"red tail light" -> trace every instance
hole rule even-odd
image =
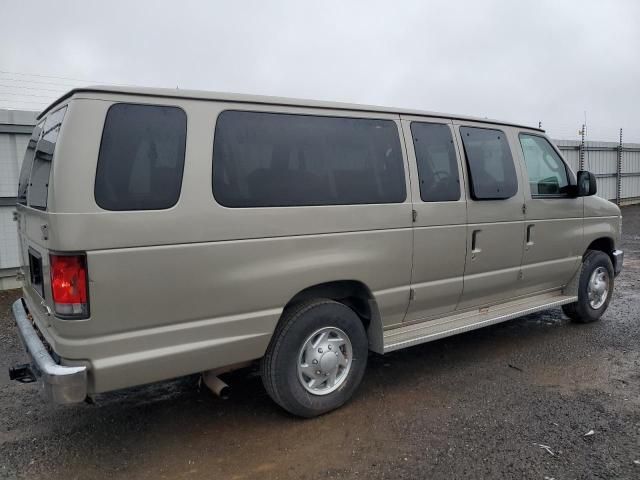
[[[50,254],[51,285],[55,313],[62,318],[87,318],[89,314],[88,301],[86,255],[58,255]]]

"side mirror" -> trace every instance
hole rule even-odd
[[[594,174],[588,171],[577,171],[577,196],[591,196],[597,194],[597,187],[596,178]]]

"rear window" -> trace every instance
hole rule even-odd
[[[486,200],[507,199],[512,197],[517,193],[518,185],[515,167],[509,146],[503,131],[491,129],[468,127],[459,127],[470,175],[471,197],[476,200]]]
[[[213,194],[220,204],[230,207],[263,207],[395,203],[403,202],[406,198],[403,160],[397,125],[389,120],[348,118],[238,111],[225,111],[218,116],[215,133],[213,163]]]
[[[47,115],[45,119],[37,124],[29,141],[20,173],[18,191],[18,202],[42,210],[46,210],[51,169],[56,145],[67,107],[67,105]]]
[[[120,103],[110,107],[106,117],[98,160],[95,184],[95,200],[100,207],[107,210],[153,210],[170,208],[176,204],[180,195],[184,164],[186,137],[186,113],[178,107],[129,104]]]
[[[36,147],[42,133],[42,128],[44,124],[44,121],[40,121],[35,127],[29,140],[23,161],[19,178],[18,193],[17,202],[26,206],[27,202],[27,196],[30,178],[36,151]]]

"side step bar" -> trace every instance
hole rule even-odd
[[[551,292],[524,299],[516,300],[493,306],[455,314],[442,318],[395,328],[384,332],[384,353],[420,344],[513,319],[518,317],[571,303],[577,301],[577,296],[565,295],[559,292]]]

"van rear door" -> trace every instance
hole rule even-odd
[[[55,149],[66,111],[67,104],[50,113],[38,122],[34,129],[26,150],[21,169],[18,188],[18,212],[17,216],[19,240],[24,279],[29,295],[37,294],[41,299],[45,298],[46,287],[48,283],[44,273],[48,270],[47,250],[45,243],[48,238],[48,198],[51,168],[54,157]]]

